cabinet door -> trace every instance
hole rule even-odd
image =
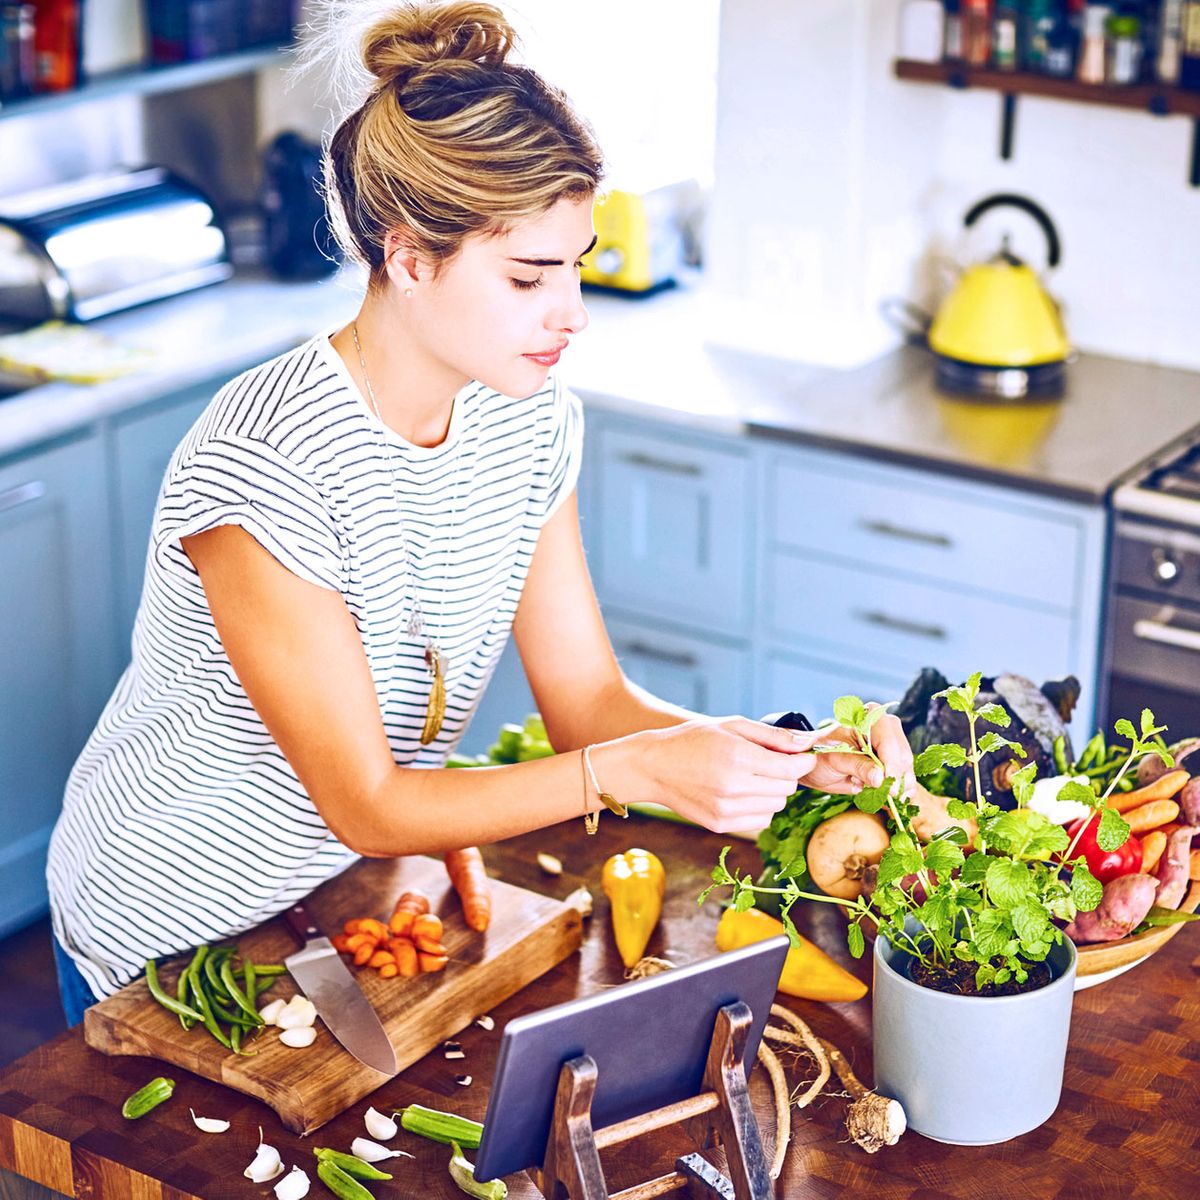
[[[116,548],[118,647],[122,661],[128,658],[131,634],[141,594],[148,545],[155,507],[167,464],[180,441],[224,380],[201,384],[117,423],[112,430],[112,459],[117,511]]]
[[[673,437],[630,429],[602,427],[597,500],[601,507],[596,588],[604,602],[626,610],[666,615],[672,621],[738,637],[747,636],[752,548],[748,457],[742,450],[698,442],[685,435]]]
[[[884,670],[776,651],[767,651],[756,679],[754,715],[758,717],[781,711],[802,711],[814,723],[832,715],[834,699],[852,693],[867,701],[882,703],[900,699],[912,680],[899,673],[891,674]]]
[[[626,675],[634,682],[659,698],[697,712],[713,715],[745,714],[749,698],[749,654],[746,650],[711,639],[663,629],[634,620],[609,618],[606,623],[615,653]]]
[[[0,630],[0,878],[0,937],[34,918],[45,907],[45,856],[51,828],[60,809],[66,779],[115,682],[118,671],[112,638],[112,575],[104,453],[98,436],[0,464]]]
[[[520,724],[526,716],[536,711],[536,705],[529,687],[515,642],[510,638],[472,718],[459,743],[458,752],[473,755],[485,753],[496,740],[501,725],[508,723]]]

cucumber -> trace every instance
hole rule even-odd
[[[140,1118],[170,1097],[174,1089],[174,1081],[163,1077],[157,1077],[130,1095],[124,1102],[121,1111],[124,1118],[131,1119]]]

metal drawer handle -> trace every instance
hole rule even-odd
[[[913,541],[948,549],[954,545],[953,540],[947,535],[902,527],[883,519],[865,519],[859,518],[858,525],[869,533],[901,540]]]
[[[1200,632],[1177,628],[1168,624],[1148,619],[1139,619],[1133,623],[1133,633],[1136,638],[1200,653]]]
[[[671,665],[694,670],[698,665],[698,661],[695,656],[686,652],[678,652],[665,650],[645,644],[639,641],[627,643],[626,649],[628,653]]]
[[[619,456],[620,460],[631,465],[642,467],[661,472],[694,477],[703,475],[703,470],[698,464],[668,460],[638,452],[630,452]]]
[[[46,485],[40,481],[33,481],[12,488],[0,494],[0,512],[9,510],[42,498],[46,493]]]
[[[885,613],[876,611],[867,611],[854,614],[861,620],[869,624],[900,632],[937,640],[946,640],[948,636],[945,627],[930,625],[895,617]]]

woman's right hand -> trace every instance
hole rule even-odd
[[[644,731],[594,746],[590,755],[600,786],[622,802],[651,802],[664,804],[689,820],[718,833],[752,832],[765,828],[797,788],[797,781],[815,768],[816,756],[809,749],[817,733],[789,731],[742,717],[695,720],[665,728]]]

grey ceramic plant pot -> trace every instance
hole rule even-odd
[[[1037,1128],[1051,1116],[1059,1103],[1074,991],[1076,951],[1069,939],[1053,949],[1047,961],[1054,976],[1052,983],[1034,991],[1003,997],[967,997],[940,992],[916,985],[903,972],[907,960],[880,935],[874,947],[873,1027],[875,1091],[902,1103],[909,1128],[933,1140],[958,1145],[986,1145],[1005,1141]]]

